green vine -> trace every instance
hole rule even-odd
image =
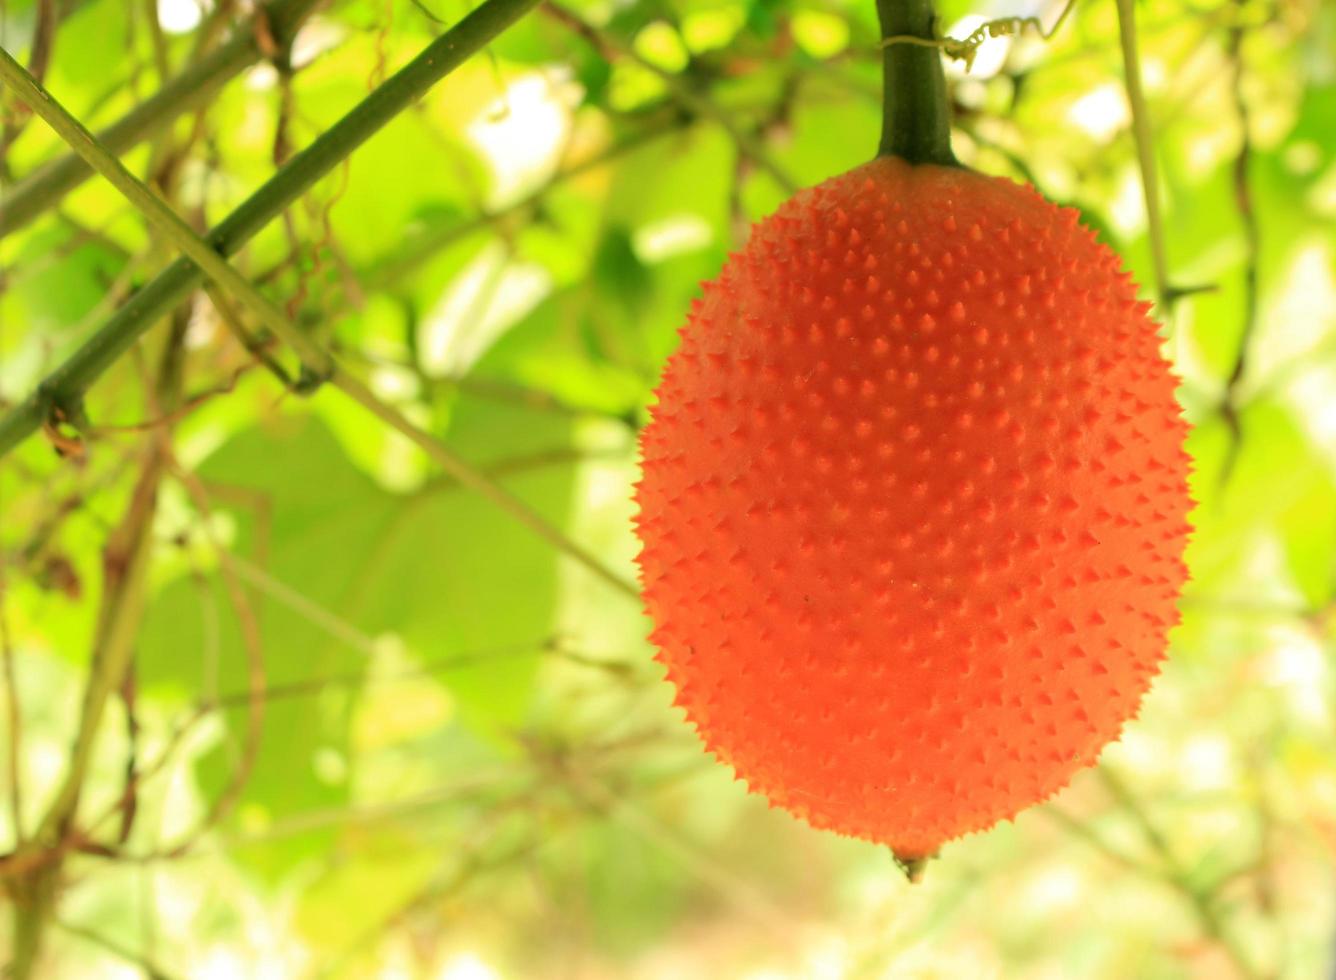
[[[271,0],[225,43],[197,59],[171,81],[115,123],[98,133],[98,140],[113,153],[122,154],[166,128],[181,115],[206,103],[220,87],[265,55],[265,38],[290,37],[321,0]],[[39,168],[7,188],[0,212],[0,239],[20,229],[53,206],[94,173],[78,155],[71,152]]]
[[[454,479],[484,497],[559,550],[571,556],[610,585],[636,599],[640,591],[508,491],[454,454],[451,449],[413,424],[402,412],[377,397],[367,386],[341,366],[333,356],[296,325],[178,215],[114,157],[7,53],[0,49],[0,78],[79,154],[122,194],[165,239],[187,256],[197,269],[241,302],[263,325],[297,352],[305,371],[318,380],[330,383],[377,418],[413,442]],[[511,0],[517,17],[533,0]]]
[[[211,249],[230,256],[352,152],[449,73],[535,5],[536,0],[487,0],[361,101],[339,121],[293,158],[206,236]],[[182,257],[134,295],[22,401],[0,419],[0,457],[54,420],[83,420],[82,395],[154,323],[202,282],[204,275],[194,263]]]

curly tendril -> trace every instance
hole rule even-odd
[[[1068,0],[1054,24],[1046,30],[1037,16],[999,18],[982,24],[964,39],[949,38],[926,39],[910,35],[895,35],[882,40],[880,47],[902,44],[938,48],[950,59],[964,62],[966,72],[971,70],[979,48],[985,41],[994,38],[1020,35],[1028,28],[1032,28],[1042,41],[1049,41],[1054,37],[1076,5],[1076,0]]]

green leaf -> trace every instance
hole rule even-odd
[[[471,655],[529,645],[534,654],[553,628],[558,584],[558,559],[552,547],[482,497],[446,483],[426,486],[400,509],[393,527],[385,529],[365,596],[370,616],[401,637],[413,655],[430,662],[453,655]],[[559,527],[565,524],[572,478],[570,463],[549,464],[548,457],[569,447],[569,422],[564,418],[471,398],[460,398],[452,415],[448,441],[460,456],[481,467],[507,465],[519,468],[501,484]],[[538,658],[499,655],[451,672],[446,680],[464,722],[491,736],[522,721],[528,709]]]
[[[395,512],[395,501],[349,464],[327,429],[292,417],[276,428],[248,430],[229,441],[200,468],[200,477],[212,490],[215,507],[234,528],[231,544],[241,566],[249,606],[260,627],[266,687],[292,687],[299,693],[266,703],[264,741],[242,799],[241,812],[253,828],[347,800],[347,782],[327,764],[331,756],[346,759],[348,714],[356,688],[329,678],[355,677],[364,670],[369,653],[347,637],[374,635],[361,604],[363,567]],[[234,707],[223,713],[228,735],[200,764],[199,776],[205,793],[216,794],[231,778],[246,731],[247,651],[229,595],[215,569],[204,584],[185,576],[170,583],[154,598],[147,613],[137,661],[141,685],[149,692],[229,696]],[[300,837],[259,857],[287,867],[327,845],[327,835],[316,833]]]
[[[124,267],[124,260],[118,253],[95,241],[83,241],[77,232],[43,223],[24,238],[23,251],[27,258],[16,281],[0,294],[0,319],[9,322],[27,322],[32,328],[26,335],[32,343],[42,335],[56,335],[81,321],[97,308]]]
[[[1336,477],[1286,407],[1273,399],[1258,399],[1239,414],[1242,437],[1230,470],[1223,468],[1232,451],[1230,435],[1221,422],[1197,429],[1192,445],[1205,461],[1194,480],[1195,496],[1203,502],[1193,516],[1197,529],[1187,552],[1195,587],[1206,594],[1251,595],[1258,600],[1283,600],[1296,589],[1310,601],[1320,602],[1330,597],[1333,571],[1329,558],[1336,533]],[[1273,542],[1279,550],[1281,567],[1257,559]],[[1228,471],[1228,483],[1219,482]]]

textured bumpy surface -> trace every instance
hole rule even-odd
[[[816,826],[888,844],[902,855],[926,855],[951,838],[988,826],[1057,791],[1133,717],[1163,654],[1183,580],[1188,501],[1185,429],[1153,324],[1118,260],[1066,211],[1021,185],[965,171],[880,159],[799,194],[759,226],[697,303],[664,375],[642,445],[645,473],[638,488],[641,580],[661,659],[683,707],[709,749],[758,792]]]

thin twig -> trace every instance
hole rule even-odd
[[[380,938],[428,906],[443,902],[461,893],[482,874],[515,862],[537,850],[546,842],[541,836],[535,835],[503,849],[499,855],[484,856],[480,853],[485,841],[480,843],[467,839],[458,842],[451,850],[452,856],[463,855],[450,873],[437,873],[423,886],[403,900],[374,926],[362,932],[331,957],[330,962],[313,973],[312,980],[318,980],[347,975],[349,966]],[[508,811],[528,806],[531,801],[521,797],[491,811],[489,823],[494,823]]]
[[[134,797],[143,785],[164,770],[186,738],[209,713],[203,708],[197,708],[176,724],[163,741],[163,746],[153,761],[138,767],[134,781],[123,787],[122,794],[102,811],[98,816],[88,822],[86,831],[79,835],[70,835],[64,843],[67,850],[76,849],[100,856],[120,856],[123,852],[118,848],[89,844],[101,828],[132,804]],[[6,869],[0,869],[1,878]]]
[[[206,103],[221,86],[251,65],[261,56],[252,21],[242,24],[227,43],[193,61],[181,74],[115,123],[98,133],[100,141],[114,153],[122,154],[166,127],[182,114]],[[92,170],[76,154],[70,153],[41,167],[7,189],[0,212],[0,239],[11,234],[59,202],[66,194],[92,175]],[[321,0],[274,0],[255,14],[266,18],[282,36],[290,36]]]
[[[331,638],[367,657],[375,657],[378,648],[376,639],[330,609],[298,591],[288,584],[274,577],[258,565],[233,553],[232,560],[236,573],[274,600],[284,605]],[[586,458],[587,454],[565,449],[561,449],[503,460],[489,467],[486,472],[492,479]],[[427,482],[405,506],[424,496],[459,488],[459,483],[447,477]]]
[[[1158,872],[1110,844],[1089,825],[1089,821],[1076,818],[1054,803],[1037,808],[1037,812],[1046,816],[1059,825],[1070,834],[1084,842],[1114,864],[1124,869],[1154,878]]]
[[[1169,307],[1172,302],[1158,180],[1149,112],[1143,88],[1136,32],[1134,0],[1116,0],[1127,97],[1132,115],[1132,124],[1145,205],[1157,296],[1162,306]]]
[[[444,26],[446,22],[437,16],[425,5],[424,0],[410,0],[410,2],[421,14],[434,24]]]
[[[614,817],[671,856],[700,880],[726,898],[751,919],[779,936],[794,935],[795,922],[792,916],[751,883],[734,874],[677,831],[668,827],[632,800],[618,795],[602,781],[591,775],[567,766],[561,773],[566,784],[600,810]]]
[[[338,373],[330,381],[364,408],[411,441],[448,474],[462,485],[478,493],[509,514],[559,551],[574,559],[615,590],[633,599],[638,599],[639,591],[636,586],[605,565],[597,556],[569,538],[512,494],[471,466],[464,463],[440,442],[411,423],[400,411],[381,400],[360,381],[344,373]]]
[[[162,30],[158,12],[158,0],[141,0],[149,35],[154,67],[157,75],[159,88],[166,82],[170,73],[169,53],[165,36]]]
[[[419,664],[405,671],[368,677],[364,672],[338,674],[266,688],[260,695],[267,702],[315,693],[333,688],[395,682],[445,671],[466,669],[513,656],[544,655],[555,657],[586,668],[603,670],[623,677],[630,671],[626,662],[580,653],[561,637],[556,635],[530,642],[461,654]],[[188,733],[213,711],[250,701],[255,695],[248,690],[202,700],[188,715],[175,725],[153,763],[140,769],[140,784],[162,772]],[[137,862],[148,862],[186,857],[187,851],[165,849],[144,854],[134,854],[92,843],[85,837],[78,848],[91,855]],[[629,747],[660,736],[658,731],[650,730],[620,739],[615,742],[586,747],[591,754]],[[300,833],[328,824],[320,813],[308,814],[286,827],[282,834]],[[126,793],[89,826],[89,834],[93,833],[125,805],[130,791],[128,787]],[[375,808],[362,814],[362,819],[378,819],[401,814],[407,808],[399,803],[386,808]],[[277,827],[260,836],[233,840],[233,846],[264,842],[280,834]],[[433,797],[410,805],[416,807],[425,803],[450,802]]]
[[[232,560],[235,572],[250,584],[297,613],[308,622],[328,635],[367,657],[372,657],[376,654],[377,646],[375,638],[359,629],[336,614],[270,574],[260,567],[233,553]]]
[[[1250,980],[1262,977],[1229,929],[1218,909],[1218,896],[1213,892],[1204,890],[1193,884],[1188,870],[1182,865],[1169,842],[1119,776],[1106,764],[1095,769],[1109,793],[1132,818],[1164,869],[1163,879],[1177,890],[1190,905],[1203,931],[1218,944],[1231,961],[1239,975]]]
[[[327,381],[422,450],[446,472],[624,594],[638,599],[637,588],[503,487],[457,456],[449,447],[412,423],[401,411],[376,396],[369,387],[342,368],[330,354],[314,342],[308,334],[294,326],[282,312],[194,231],[167,205],[117,160],[7,53],[0,50],[0,75],[46,122],[136,207],[169,241],[218,284],[239,300],[269,329],[294,349],[313,376]],[[490,0],[495,3],[511,3],[517,14],[534,0]]]
[[[259,694],[267,703],[298,698],[340,688],[360,688],[364,686],[415,679],[521,657],[536,657],[556,650],[553,637],[513,644],[498,648],[425,661],[414,667],[389,674],[378,674],[369,677],[365,670],[328,675],[266,687]],[[214,699],[202,702],[199,706],[200,710],[213,711],[244,704],[252,696],[250,691],[225,693]]]
[[[1260,255],[1260,229],[1250,185],[1252,148],[1250,111],[1243,93],[1245,66],[1242,50],[1245,28],[1241,22],[1230,28],[1227,55],[1233,66],[1231,92],[1240,131],[1240,144],[1231,169],[1234,199],[1245,241],[1243,317],[1236,358],[1226,382],[1220,410],[1231,438],[1218,483],[1222,488],[1231,478],[1241,447],[1242,436],[1238,399],[1240,387],[1246,373],[1250,350],[1257,323]]]
[[[207,238],[211,249],[224,255],[232,254],[310,187],[437,82],[530,9],[536,0],[488,0],[424,49],[417,56],[290,161],[215,228]],[[56,412],[68,419],[82,418],[82,394],[162,315],[206,277],[190,259],[182,258],[139,291],[23,401],[0,419],[0,456],[49,423]],[[105,149],[94,140],[89,144]]]
[[[365,672],[340,674],[268,687],[257,693],[266,703],[309,695],[340,687],[359,687],[367,684],[392,683],[449,671],[466,669],[516,656],[551,655],[591,668],[617,671],[621,665],[614,661],[584,656],[564,648],[556,636],[536,641],[429,661],[405,671],[368,678]],[[203,700],[175,725],[154,761],[140,769],[137,777],[139,786],[163,771],[188,734],[214,711],[248,703],[257,695],[249,689]],[[165,848],[142,854],[133,854],[98,846],[87,850],[98,856],[145,862],[180,858],[196,848]],[[121,797],[89,825],[89,834],[94,833],[125,805],[133,788],[128,787]],[[397,804],[386,808],[373,808],[362,812],[361,819],[377,819],[402,812],[407,807]],[[288,832],[301,832],[324,824],[308,816]],[[410,803],[412,808],[444,802],[437,794]]]
[[[226,786],[214,799],[204,817],[179,843],[166,849],[170,853],[183,852],[191,848],[198,839],[224,819],[236,804],[254,768],[261,747],[266,703],[263,693],[266,683],[263,643],[258,619],[238,575],[235,556],[216,536],[213,529],[211,499],[199,478],[168,455],[168,466],[171,473],[186,489],[202,519],[200,523],[216,554],[222,579],[240,630],[247,668],[246,710],[247,718],[242,753]],[[170,454],[170,447],[163,436],[163,451]]]
[[[54,44],[58,19],[58,13],[54,0],[38,0],[36,21],[30,47],[28,69],[35,78],[42,82],[45,78]],[[8,152],[31,119],[31,114],[24,113],[16,119],[7,115],[0,133],[0,174],[8,174],[7,160]]]
[[[172,976],[164,971],[145,956],[135,953],[111,939],[87,927],[75,924],[56,917],[54,922],[61,930],[86,941],[106,951],[143,972],[151,980],[172,980]]]
[[[353,806],[342,805],[294,814],[260,831],[247,834],[228,835],[217,848],[201,849],[179,857],[198,857],[208,853],[229,852],[238,848],[256,846],[337,826],[351,824],[359,825],[391,821],[413,813],[455,803],[513,780],[513,770],[508,767],[494,772],[475,773],[454,782],[420,794],[390,802]],[[164,855],[150,855],[143,859],[151,861],[164,860]],[[138,861],[134,855],[117,855],[123,860]]]
[[[86,226],[63,209],[57,208],[53,213],[53,218],[69,230],[69,236],[37,255],[25,259],[20,268],[12,266],[0,269],[0,285],[8,291],[45,273],[56,267],[80,250],[90,245],[106,250],[123,263],[129,262],[131,257],[127,251],[99,230]],[[0,197],[0,214],[3,214],[3,199]]]
[[[99,611],[90,670],[65,773],[32,839],[4,861],[0,874],[16,879],[12,886],[29,892],[28,899],[14,902],[13,977],[26,980],[35,969],[48,921],[57,900],[59,871],[64,856],[79,836],[73,827],[105,708],[112,694],[119,689],[133,656],[133,642],[144,607],[149,553],[149,529],[156,506],[161,467],[155,453],[150,452],[120,523],[109,537],[104,549],[104,591]]]
[[[241,378],[256,366],[255,361],[238,367],[222,382],[186,397],[179,406],[158,416],[135,423],[97,425],[88,430],[89,437],[97,437],[109,435],[143,433],[173,425],[191,414],[215,398],[233,392]]]
[[[724,129],[739,151],[769,173],[785,192],[792,194],[801,186],[772,155],[759,137],[754,136],[738,124],[729,113],[710,98],[697,91],[683,76],[666,70],[640,55],[634,48],[608,33],[597,28],[574,12],[549,0],[544,0],[541,10],[568,28],[605,56],[615,55],[632,61],[661,80],[673,100],[697,116],[712,120]]]
[[[15,859],[33,857],[37,863],[13,888],[30,892],[31,900],[15,902],[15,977],[24,980],[35,969],[46,929],[59,900],[61,871],[65,854],[83,838],[76,824],[103,717],[111,698],[119,692],[126,697],[127,714],[133,719],[133,663],[135,642],[147,600],[148,571],[152,553],[152,531],[166,457],[157,444],[150,444],[121,521],[108,534],[103,550],[103,584],[88,676],[66,769],[31,841],[15,851]],[[188,318],[183,310],[176,311],[155,380],[145,379],[146,396],[152,408],[178,400],[183,379],[182,352]],[[124,837],[133,819],[135,798],[131,792],[121,830]],[[126,786],[136,785],[133,739]],[[0,70],[13,61],[0,51]]]
[[[137,707],[137,671],[133,659],[128,666],[120,687],[119,694],[124,707],[124,717],[126,729],[126,757],[123,780],[126,786],[137,785],[137,773],[140,750],[140,733],[141,729]],[[122,844],[129,839],[138,813],[138,795],[132,797],[123,812],[118,838]]]
[[[23,823],[22,782],[20,767],[22,757],[22,735],[23,731],[20,696],[18,691],[13,642],[10,632],[7,610],[8,594],[6,576],[7,563],[4,556],[0,554],[0,668],[2,668],[6,693],[6,711],[9,729],[7,767],[8,773],[11,817],[15,842],[14,850],[20,850],[25,842]]]
[[[266,343],[253,335],[245,326],[224,293],[214,283],[206,283],[204,290],[224,326],[238,343],[260,364],[264,366],[284,387],[290,389],[294,387],[294,381],[280,363],[269,353]]]
[[[373,263],[361,277],[369,288],[383,288],[397,282],[427,259],[442,249],[474,232],[495,224],[513,215],[529,214],[556,186],[604,165],[654,140],[684,129],[687,121],[679,118],[647,126],[611,144],[600,152],[561,168],[539,188],[505,207],[484,212],[459,223],[438,228],[429,228],[420,234],[409,236],[402,245]]]
[[[72,820],[92,753],[96,733],[109,696],[119,687],[133,652],[133,640],[143,607],[149,552],[149,530],[156,505],[161,470],[150,458],[144,465],[121,524],[115,529],[104,550],[105,588],[94,651],[92,672],[79,717],[79,727],[63,781],[37,835],[48,843],[63,834]]]

